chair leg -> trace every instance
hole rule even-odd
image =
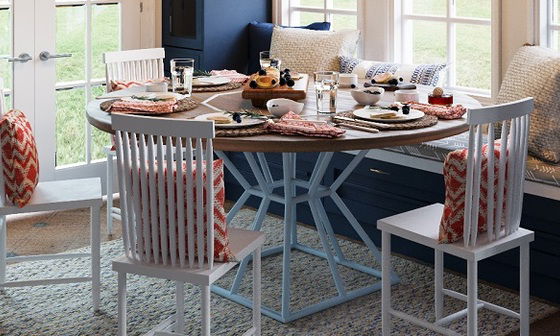
[[[201,286],[202,310],[201,308],[202,322],[202,336],[210,336],[210,287],[208,286]]]
[[[7,252],[6,248],[7,242],[7,221],[6,216],[0,216],[0,284],[5,283],[6,279],[6,261],[7,255],[6,257]]]
[[[255,329],[254,336],[261,336],[261,248],[260,246],[253,252],[253,326]]]
[[[530,259],[529,244],[527,243],[520,246],[520,336],[528,336],[530,331],[530,309],[529,294],[530,288],[529,284],[530,280]]]
[[[185,310],[184,299],[185,301],[184,294],[184,282],[176,281],[176,321],[174,333],[182,334],[184,332],[185,324],[184,318]]]
[[[100,274],[100,206],[95,206],[91,208],[91,217],[90,221],[91,229],[91,266],[92,288],[92,302],[94,311],[98,311],[100,304],[100,289],[101,285]]]
[[[391,234],[385,231],[382,231],[382,336],[390,336],[392,327],[391,314],[390,312],[391,308],[391,262],[390,258],[391,252]]]
[[[126,285],[126,278],[127,274],[124,272],[119,272],[118,275],[118,336],[126,336],[127,332],[127,309],[126,304],[127,306],[126,297],[127,292]]]
[[[435,319],[436,321],[440,320],[443,316],[444,299],[443,290],[443,281],[444,275],[443,271],[444,261],[444,256],[443,251],[435,250],[434,275],[434,285],[435,315]]]
[[[467,307],[468,311],[467,320],[467,336],[477,336],[478,332],[477,330],[478,320],[477,316],[478,312],[477,304],[478,302],[478,292],[477,283],[478,279],[477,270],[477,260],[468,260],[467,263]]]
[[[107,153],[106,172],[106,176],[107,180],[106,184],[107,192],[107,234],[112,236],[113,232],[113,220],[112,216],[113,200],[113,155],[110,150]]]

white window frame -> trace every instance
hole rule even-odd
[[[534,4],[535,10],[534,9],[535,16],[534,20],[535,24],[535,39],[535,43],[549,48],[553,48],[553,32],[560,32],[560,24],[553,22],[553,0],[535,0]]]
[[[323,7],[321,8],[302,6],[296,4],[299,0],[287,0],[289,10],[288,23],[290,26],[299,13],[316,13],[323,14],[325,20],[323,21],[332,22],[333,15],[339,14],[340,15],[345,15],[356,16],[358,22],[358,7],[356,10],[348,9],[341,9],[333,8],[333,0],[323,0]]]
[[[447,32],[447,64],[449,65],[446,83],[446,87],[454,90],[481,96],[490,96],[491,90],[465,87],[456,85],[456,24],[468,24],[482,26],[492,27],[492,19],[461,17],[456,16],[455,10],[456,8],[454,0],[447,0],[447,11],[445,16],[441,16],[420,14],[411,14],[407,13],[406,8],[407,3],[412,3],[405,0],[398,0],[400,3],[395,14],[399,16],[396,19],[396,27],[397,40],[399,44],[395,46],[397,59],[403,63],[412,63],[413,51],[407,52],[412,44],[412,24],[414,21],[427,22],[440,22],[446,24]]]

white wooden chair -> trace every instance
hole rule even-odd
[[[126,274],[131,273],[176,281],[176,314],[155,328],[149,335],[184,335],[184,282],[200,286],[202,299],[202,335],[210,335],[210,285],[239,263],[235,262],[219,263],[213,261],[214,251],[213,179],[212,175],[214,122],[182,120],[114,114],[112,118],[112,125],[116,133],[117,168],[121,199],[123,237],[125,255],[113,261],[113,270],[118,271],[119,295],[119,336],[126,335]],[[261,251],[265,235],[259,232],[229,228],[230,247],[238,261],[253,253],[253,301],[253,327],[244,335],[260,335],[260,285]],[[166,193],[163,171],[171,172],[176,167],[176,181],[186,180],[186,200],[184,196],[185,186],[177,182],[177,192]],[[207,212],[207,224],[198,215],[195,222],[193,211],[199,214]],[[194,157],[196,161],[196,182],[189,178],[193,173]],[[167,185],[174,183],[173,174],[167,173]],[[203,187],[206,191],[206,210],[203,207]],[[208,233],[205,249],[204,235],[205,226]],[[176,237],[185,237],[185,232],[189,235],[187,241]],[[175,160],[165,160],[166,157],[172,157],[175,152]],[[207,178],[203,183],[203,170]],[[195,189],[196,202],[192,196]],[[181,168],[186,163],[186,171]],[[169,232],[179,232],[177,236]]]
[[[110,52],[104,53],[104,61],[106,68],[106,81],[107,93],[112,91],[111,81],[115,80],[126,81],[143,81],[162,78],[164,77],[164,66],[165,50],[162,48],[155,48],[151,49],[130,50],[124,51]],[[113,218],[120,220],[120,209],[113,206],[113,167],[112,163],[117,155],[110,145],[104,148],[107,155],[107,222],[107,231],[110,236],[113,231]]]
[[[99,219],[102,202],[101,179],[97,178],[43,182],[39,183],[29,203],[22,208],[11,205],[6,198],[1,155],[0,158],[0,288],[13,287],[36,286],[82,282],[92,282],[92,298],[94,310],[99,310],[100,292],[100,224]],[[90,207],[91,215],[91,253],[76,253],[54,254],[22,256],[7,257],[6,249],[7,237],[7,216],[15,214],[51,211],[71,210]],[[73,277],[10,281],[6,281],[6,262],[15,262],[80,258],[91,257],[91,277]],[[0,115],[4,115],[4,96],[0,85]]]
[[[467,336],[477,336],[477,311],[482,307],[520,320],[520,335],[524,336],[529,335],[529,245],[534,239],[534,232],[520,228],[523,194],[523,186],[530,114],[533,110],[533,98],[529,98],[512,103],[469,110],[467,122],[470,127],[465,200],[464,233],[464,240],[451,244],[438,244],[439,223],[443,212],[443,204],[436,204],[379,220],[377,226],[382,232],[382,304],[383,336],[391,335],[391,317],[399,318],[419,326],[447,335],[459,334],[445,327],[456,320],[467,316]],[[390,268],[391,234],[435,249],[435,319],[433,323],[419,319],[403,312],[391,308]],[[520,248],[520,313],[479,299],[477,292],[477,266],[479,261],[517,247]],[[488,155],[488,168],[498,164],[497,176],[492,169],[488,169],[488,181],[499,180],[496,187],[491,183],[487,183],[488,195],[497,195],[495,210],[493,202],[488,202],[487,222],[488,226],[488,233],[478,234],[478,219],[481,182],[483,134],[484,125],[488,125],[487,145],[489,154],[494,152],[495,145],[494,124],[503,122],[499,162],[495,162],[493,155]],[[443,288],[443,259],[445,253],[467,260],[467,295]],[[467,309],[443,317],[444,295],[468,302]]]

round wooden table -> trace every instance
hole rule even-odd
[[[382,259],[378,249],[338,194],[337,190],[371,149],[418,143],[449,137],[468,130],[464,119],[445,121],[441,120],[434,126],[421,129],[401,131],[384,131],[373,133],[349,129],[344,136],[336,139],[315,138],[299,136],[265,135],[248,137],[217,137],[214,141],[214,148],[218,156],[243,188],[244,192],[237,200],[227,216],[228,224],[252,195],[262,199],[250,229],[260,230],[271,201],[284,204],[284,217],[285,221],[283,243],[262,252],[263,257],[283,253],[281,310],[263,306],[261,311],[267,316],[286,323],[381,289],[381,281],[356,289],[348,290],[338,270],[339,264],[381,279],[381,272],[345,258],[334,234],[333,228],[323,205],[323,198],[330,198],[338,208],[377,261]],[[291,295],[291,250],[298,250],[327,260],[337,294],[294,312],[290,307]],[[201,104],[198,108],[187,112],[164,115],[170,118],[191,118],[218,110],[238,110],[244,108],[252,108],[250,102],[242,99],[240,90],[219,93],[195,93],[193,98]],[[309,204],[323,250],[318,250],[298,242],[296,220],[296,206],[299,202]],[[359,151],[331,185],[321,185],[334,153],[341,151]],[[211,287],[214,292],[251,308],[252,302],[238,292],[250,258],[242,261],[231,288]],[[91,124],[103,131],[112,132],[110,115],[100,110],[98,100],[87,104],[87,118]],[[297,152],[319,152],[311,178],[304,180],[296,177]],[[242,152],[257,183],[253,186],[226,155],[225,151]],[[283,176],[279,179],[273,178],[265,153],[281,152],[283,160]],[[339,112],[358,108],[347,89],[339,92]],[[305,116],[315,116],[315,95],[310,86],[304,112]],[[471,108],[481,106],[477,101],[465,95],[455,94],[455,103]],[[420,87],[420,101],[425,102],[430,89]],[[393,273],[391,283],[399,283],[399,277]],[[392,100],[392,93],[386,93],[383,100]]]

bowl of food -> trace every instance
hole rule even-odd
[[[273,115],[277,117],[281,117],[285,114],[291,111],[299,115],[302,113],[304,107],[304,103],[300,103],[289,99],[279,98],[269,100],[266,104],[267,110]]]
[[[351,90],[351,95],[357,103],[361,105],[374,105],[380,101],[385,91],[383,88],[377,87],[369,87],[367,88]]]

